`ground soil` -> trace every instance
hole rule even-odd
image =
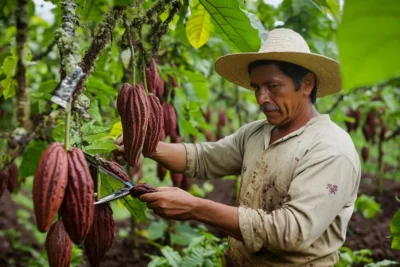
[[[400,209],[400,203],[395,200],[395,195],[400,196],[400,184],[392,181],[386,180],[383,186],[383,196],[376,199],[381,203],[383,211],[372,219],[364,219],[361,214],[355,213],[350,221],[347,239],[345,245],[354,250],[368,248],[372,250],[374,260],[377,261],[385,259],[400,261],[400,251],[395,251],[390,248],[389,228],[390,220],[398,209]],[[113,267],[122,266],[146,266],[150,258],[145,254],[150,254],[155,255],[159,254],[158,249],[152,245],[148,244],[144,238],[138,236],[138,254],[134,257],[133,242],[131,238],[119,238],[117,234],[120,228],[125,228],[131,223],[127,220],[117,222],[115,231],[116,237],[111,248],[106,255],[101,266]],[[19,224],[16,211],[21,207],[13,202],[8,192],[5,192],[0,199],[0,230],[15,229],[20,235],[17,239],[19,244],[23,244],[37,250],[43,249],[37,243],[30,230],[26,230],[26,226]],[[29,257],[32,257],[29,252],[23,251],[14,247],[10,236],[0,236],[0,267],[5,266],[27,266],[26,262]],[[207,195],[207,198],[223,203],[234,205],[235,201],[234,192],[235,185],[234,181],[217,180],[212,182],[215,187],[214,191]],[[360,189],[360,193],[374,194],[376,186],[376,178],[364,175],[361,182]],[[224,234],[216,229],[210,228],[213,233],[220,237],[224,237]],[[80,266],[89,266],[87,263]]]

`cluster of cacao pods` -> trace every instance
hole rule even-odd
[[[0,199],[6,188],[11,193],[15,192],[18,186],[18,168],[14,162],[10,164],[10,166],[5,170],[0,170]]]
[[[370,110],[366,113],[366,117],[362,128],[362,132],[366,142],[372,144],[373,146],[376,142],[377,137],[380,142],[385,141],[386,134],[389,128],[383,122],[382,118],[376,116],[376,111]],[[346,126],[348,132],[356,131],[361,123],[361,119],[362,113],[360,108],[355,110],[351,109],[347,112],[347,116],[353,118],[354,122],[345,122]],[[361,148],[361,155],[364,162],[368,161],[369,155],[369,147],[365,146]],[[377,100],[375,97],[373,101]],[[379,129],[379,135],[377,134]]]
[[[77,148],[72,148],[67,152],[60,143],[54,142],[48,146],[42,154],[34,177],[33,194],[34,210],[39,231],[44,232],[48,231],[46,242],[46,247],[50,266],[69,266],[71,259],[72,242],[76,244],[84,242],[87,256],[92,266],[97,266],[111,245],[114,234],[114,224],[111,208],[106,204],[94,207],[94,181],[97,177],[96,169],[90,169],[82,151]],[[62,219],[52,224],[58,211]],[[97,211],[100,209],[107,209],[107,212]],[[102,242],[97,242],[100,236]]]

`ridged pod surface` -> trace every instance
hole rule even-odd
[[[69,237],[69,236],[65,230],[64,226],[62,221],[56,221],[51,227],[47,235],[45,245],[48,257],[48,260],[50,267],[69,267],[70,265],[72,253],[72,242]]]
[[[84,242],[85,250],[87,256],[91,266],[94,267],[99,267],[101,261],[104,257],[106,253],[110,248],[113,242],[114,234],[115,223],[113,217],[113,213],[109,203],[97,205],[96,204],[94,212],[94,218],[92,226]]]
[[[156,189],[152,186],[148,184],[142,183],[140,184],[136,184],[131,191],[131,194],[132,196],[137,198],[141,196],[142,194],[151,193],[157,192],[157,189]]]
[[[0,197],[1,197],[4,191],[7,187],[8,179],[8,172],[3,170],[0,170]]]
[[[39,231],[46,232],[49,228],[63,201],[68,182],[68,162],[67,153],[64,148],[60,143],[55,142],[49,145],[49,147],[43,152],[34,176],[33,189],[33,194],[34,210]]]
[[[130,89],[124,84],[120,91],[117,101],[118,111],[121,117],[121,121],[123,130],[124,141],[124,145],[127,161],[131,166],[135,166],[141,155],[144,141],[146,136],[149,116],[149,111],[146,93],[145,94],[143,86],[141,83]]]
[[[94,185],[89,168],[84,155],[80,149],[76,148],[72,148],[68,153],[68,184],[63,203],[60,209],[60,213],[67,232],[74,243],[78,245],[83,242],[92,225],[94,212]]]
[[[12,193],[15,191],[18,185],[18,168],[14,162],[9,166],[8,171],[8,176],[7,187],[9,192]]]
[[[109,171],[123,179],[123,180],[127,182],[131,180],[129,176],[125,173],[121,166],[117,163],[112,161],[104,161],[104,165],[105,169]]]
[[[164,94],[164,81],[158,72],[155,60],[156,59],[152,59],[151,63],[149,67],[150,68],[146,68],[146,79],[148,90],[151,93],[160,97]]]
[[[164,113],[164,125],[165,135],[168,136],[175,136],[177,133],[176,128],[177,130],[177,115],[175,110],[174,107],[166,102],[165,101],[162,105]]]
[[[147,132],[145,140],[143,146],[143,156],[147,157],[151,155],[156,149],[161,135],[161,131],[164,127],[164,114],[163,109],[158,98],[154,95],[149,95],[147,98],[149,106],[149,116]]]

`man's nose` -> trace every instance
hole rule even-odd
[[[260,88],[257,95],[257,101],[259,105],[263,104],[264,103],[269,103],[271,101],[270,92],[267,88]]]

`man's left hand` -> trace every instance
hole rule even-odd
[[[140,196],[140,200],[147,203],[147,207],[152,210],[158,215],[166,219],[183,220],[187,220],[194,219],[194,210],[196,207],[198,202],[198,198],[193,196],[189,193],[179,188],[175,187],[160,187],[156,189],[160,192],[157,192],[144,194]]]

